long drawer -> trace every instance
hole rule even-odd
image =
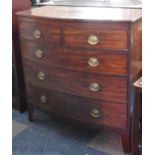
[[[116,104],[113,102],[106,102],[94,100],[92,100],[71,95],[56,92],[49,89],[45,89],[41,87],[31,86],[32,85],[27,85],[28,100],[34,105],[37,106],[42,109],[57,113],[64,116],[68,117],[72,119],[79,120],[100,125],[113,126],[111,127],[126,128],[127,126],[127,105],[125,104]]]
[[[24,59],[23,61],[24,67],[25,79],[26,83],[30,83],[36,86],[38,85],[46,88],[50,88],[58,91],[76,95],[95,99],[111,101],[115,101],[119,102],[126,103],[127,99],[127,78],[125,77],[109,76],[103,76],[99,74],[94,74],[92,73],[90,74],[86,72],[81,72],[73,71],[65,69],[57,68],[46,65],[41,64],[31,61]]]
[[[22,53],[23,57],[37,62],[54,66],[56,66],[77,71],[85,71],[103,74],[109,74],[126,75],[127,73],[127,53],[117,52],[102,51],[88,50],[69,48],[54,48],[50,46],[46,46],[43,44],[39,44],[35,42],[25,41],[26,40],[21,40],[21,45]]]

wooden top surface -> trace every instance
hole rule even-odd
[[[140,9],[136,9],[118,8],[111,8],[93,7],[80,7],[62,6],[45,6],[41,7],[35,8],[32,9],[20,12],[17,13],[17,15],[30,17],[41,18],[59,19],[84,20],[91,20],[108,21],[112,21],[129,22],[133,22],[139,19],[141,19],[142,15],[142,10]]]

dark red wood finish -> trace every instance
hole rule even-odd
[[[114,129],[121,128],[121,139],[123,144],[124,152],[130,152],[130,148],[131,141],[130,136],[131,117],[130,119],[131,89],[130,85],[135,76],[140,73],[141,69],[139,66],[135,71],[133,65],[138,52],[139,45],[136,44],[136,35],[139,34],[138,28],[141,24],[141,15],[140,10],[129,9],[117,9],[113,11],[117,13],[116,18],[110,17],[105,14],[100,14],[111,10],[111,8],[102,8],[96,16],[96,20],[92,17],[86,18],[85,8],[47,7],[43,7],[35,10],[23,12],[18,14],[21,40],[22,56],[24,64],[25,82],[26,80],[28,99],[31,104],[29,107],[29,119],[32,120],[32,106],[45,110],[60,114],[73,119],[102,126],[108,126]],[[92,92],[89,88],[89,84],[93,82],[97,82],[101,89],[97,92]],[[95,67],[88,65],[88,60],[90,57],[94,57],[98,59],[100,63]],[[101,112],[101,116],[96,119],[92,118],[89,111],[92,109],[96,109]],[[99,42],[95,45],[88,44],[88,38],[92,35],[97,36]],[[37,49],[41,49],[43,52],[43,58],[35,57],[34,53]],[[34,30],[39,30],[41,33],[41,37],[37,39],[33,36]],[[43,80],[38,79],[37,73],[42,71],[45,75],[45,79]],[[43,99],[47,100],[46,103],[40,103],[41,95],[44,95]],[[82,12],[84,16],[80,16]],[[94,10],[94,8],[88,8],[90,9]]]
[[[45,65],[32,62],[33,61],[23,60],[24,65],[25,79],[26,83],[30,83],[36,86],[39,85],[46,88],[51,88],[54,90],[60,91],[61,92],[65,92],[69,94],[74,94],[74,95],[98,99],[103,100],[114,101],[118,102],[127,103],[127,88],[126,90],[127,84],[127,78],[123,77],[104,76],[96,74],[90,74],[86,72],[77,72],[59,68],[55,68],[50,66]],[[97,92],[92,92],[89,88],[89,84],[93,82],[97,82],[99,84],[100,88],[101,89]],[[38,77],[38,73],[42,71],[45,75],[45,79],[41,81]]]
[[[87,24],[75,25],[67,24],[63,25],[65,26],[63,32],[64,30],[64,45],[68,46],[83,47],[103,48],[108,48],[117,49],[115,48],[122,49],[127,49],[127,25],[123,24],[116,24],[118,23],[112,24],[107,23],[105,24],[101,23],[99,24],[93,23],[89,24],[85,23]],[[91,35],[95,35],[98,37],[99,41],[95,46],[89,45],[87,41],[87,38]]]
[[[127,53],[120,51],[109,52],[108,50],[102,51],[101,49],[100,51],[83,49],[67,48],[54,48],[51,46],[30,41],[21,40],[21,46],[23,58],[24,58],[38,62],[44,64],[48,64],[52,66],[70,69],[73,70],[81,71],[85,71],[93,73],[108,74],[113,74],[118,75],[127,76]],[[97,58],[99,62],[99,66],[91,67],[88,63],[89,59],[91,58],[93,57]],[[35,53],[38,49],[43,51],[43,58],[38,58],[35,54]],[[51,60],[52,57],[52,62]]]
[[[40,22],[38,23],[34,21],[30,22],[23,22],[25,21],[21,22],[20,23],[19,27],[20,31],[20,37],[25,39],[37,41],[42,42],[48,43],[52,45],[60,45],[61,41],[61,31],[57,24],[56,26],[51,23],[53,22],[47,22],[43,21],[41,24]],[[39,30],[41,33],[41,37],[39,38],[35,38],[33,35],[33,34],[35,30]]]
[[[97,124],[102,126],[104,125],[109,126],[113,126],[114,123],[118,128],[126,128],[127,124],[127,118],[125,114],[126,114],[127,110],[127,105],[125,104],[117,104],[114,102],[107,102],[95,100],[93,101],[90,99],[80,97],[63,93],[58,92],[51,89],[40,87],[35,86],[27,85],[27,89],[28,95],[29,100],[41,109],[42,109],[54,112],[72,119],[84,121],[85,122]],[[95,108],[96,109],[100,109],[101,115],[101,117],[97,118],[92,117],[90,113],[90,111]],[[48,98],[46,103],[41,102],[40,97],[42,96],[40,95],[44,95]]]

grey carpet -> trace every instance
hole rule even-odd
[[[22,132],[27,128],[28,128],[28,125],[26,125],[22,123],[18,122],[14,120],[12,120],[12,138],[13,138]]]
[[[123,155],[119,134],[118,136],[113,133],[105,131],[106,132],[101,132],[97,130],[89,130],[86,128],[79,128],[79,126],[68,121],[60,117],[53,115],[48,115],[44,113],[37,111],[35,113],[35,122],[32,123],[28,121],[27,113],[21,114],[15,110],[13,110],[13,121],[15,121],[13,128],[18,128],[13,130],[17,132],[16,133],[13,139],[13,155]],[[23,125],[19,127],[19,123]]]

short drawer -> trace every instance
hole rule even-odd
[[[87,50],[81,49],[63,48],[59,48],[47,47],[44,45],[27,41],[21,41],[21,45],[22,53],[23,57],[37,62],[50,65],[78,71],[86,71],[94,73],[106,74],[127,75],[127,53],[121,52],[110,52],[105,50],[103,53],[103,51]]]
[[[28,22],[22,21],[24,22],[20,22],[19,24],[20,38],[31,40],[32,40],[45,43],[50,43],[52,45],[60,45],[61,43],[61,32],[60,28],[55,26],[56,25],[52,25],[49,21],[49,24],[47,21],[43,23],[44,22],[40,23],[36,22],[38,21],[32,22]]]
[[[26,83],[30,83],[36,86],[39,85],[46,88],[51,88],[51,89],[70,94],[86,97],[96,99],[111,101],[115,101],[119,102],[126,103],[127,99],[127,78],[125,77],[109,76],[103,76],[103,75],[84,72],[80,72],[68,70],[67,69],[57,68],[49,66],[26,60],[24,60],[24,70]]]
[[[105,49],[103,48],[114,49],[122,49],[126,50],[128,49],[127,44],[127,26],[122,24],[107,24],[101,23],[103,24],[98,23],[94,24],[95,23],[90,23],[88,26],[88,22],[87,24],[81,24],[81,25],[64,27],[64,45],[69,46],[87,47],[94,48],[100,48]]]
[[[104,125],[114,127],[122,128],[126,128],[127,126],[127,105],[125,104],[116,104],[113,102],[102,102],[95,100],[91,100],[79,97],[72,95],[68,95],[63,93],[59,93],[51,90],[49,89],[45,89],[40,87],[36,87],[29,85],[27,85],[27,89],[28,99],[30,103],[42,109],[47,110],[51,112],[57,113],[61,115],[65,116],[69,118],[86,122],[96,124],[103,126]]]

